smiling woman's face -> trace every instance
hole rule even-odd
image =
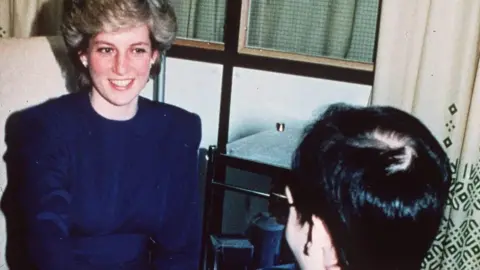
[[[123,106],[136,105],[138,96],[145,86],[149,78],[151,65],[158,56],[158,51],[152,51],[149,29],[146,24],[134,27],[121,29],[117,31],[109,32],[102,32],[92,38],[89,45],[88,51],[80,56],[81,61],[87,65],[93,82],[93,89],[92,94],[100,97],[109,104],[116,106]]]

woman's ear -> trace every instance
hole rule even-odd
[[[80,53],[79,51],[79,55],[78,53],[80,61],[84,66],[85,67],[89,66],[88,65],[88,59],[86,54],[84,53]]]
[[[155,62],[160,56],[160,55],[159,51],[155,49],[156,50],[153,50],[151,58],[150,65],[152,66]]]

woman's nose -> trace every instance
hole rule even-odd
[[[128,59],[126,55],[124,54],[117,54],[115,58],[114,68],[114,72],[120,75],[125,75],[128,70]]]

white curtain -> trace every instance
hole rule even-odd
[[[63,7],[63,0],[0,0],[0,37],[25,37],[43,35],[53,35],[58,34],[59,26],[60,26]]]
[[[454,180],[444,220],[436,240],[424,262],[423,269],[442,269],[471,270],[480,269],[480,100],[479,39],[480,31],[480,1],[425,0],[417,1],[407,1],[385,0],[382,4],[378,50],[377,54],[375,78],[372,96],[372,104],[391,105],[412,113],[421,119],[432,131],[444,147],[450,158]],[[416,242],[412,238],[412,246]]]

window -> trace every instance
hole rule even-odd
[[[185,45],[193,44],[188,41],[200,41],[209,44],[222,44],[224,37],[224,29],[226,9],[226,0],[176,0],[172,2],[176,12],[178,23],[178,36],[179,40],[177,43]],[[196,46],[201,46],[201,43],[195,42]],[[217,48],[221,48],[224,46],[217,46]]]
[[[374,60],[380,0],[172,0],[177,15],[179,27],[178,38],[173,47],[167,52],[167,56],[182,59],[221,65],[221,93],[219,111],[217,145],[219,152],[226,153],[229,140],[230,123],[235,121],[230,115],[236,113],[232,107],[232,98],[239,98],[232,90],[236,70],[264,71],[309,77],[368,86],[373,85],[374,69]],[[313,87],[325,91],[324,85]],[[195,74],[183,73],[179,76],[192,76]],[[266,89],[279,89],[270,84]],[[247,92],[252,89],[243,89]]]
[[[245,26],[240,33],[241,37],[239,46],[240,52],[256,54],[269,54],[277,57],[318,62],[314,58],[331,58],[339,60],[372,64],[375,40],[378,8],[378,0],[342,1],[321,0],[301,1],[278,1],[253,0],[244,2],[244,7],[242,13],[242,21]],[[369,69],[367,65],[357,65],[353,67]],[[329,64],[336,64],[333,60]]]
[[[292,146],[284,143],[285,138],[296,138],[295,130],[301,130],[304,120],[326,103],[350,100],[357,104],[364,104],[368,102],[374,75],[374,60],[380,0],[171,0],[176,9],[179,26],[178,39],[166,56],[183,60],[168,61],[167,66],[173,67],[169,72],[167,91],[179,91],[166,98],[182,102],[187,91],[189,95],[189,106],[202,106],[201,113],[216,115],[205,118],[214,120],[205,124],[217,128],[215,136],[208,134],[209,141],[216,139],[216,151],[223,157],[218,164],[224,164],[215,169],[215,182],[225,184],[232,184],[260,190],[268,190],[269,183],[253,180],[252,174],[240,175],[238,170],[232,172],[231,168],[249,167],[248,171],[258,173],[273,169],[275,175],[282,177],[284,171],[274,169],[288,166],[288,150],[268,148],[264,151],[251,151],[259,148],[257,142],[263,140],[273,145]],[[215,196],[207,198],[209,215],[206,230],[210,233],[243,231],[242,217],[236,218],[243,208],[250,208],[253,202],[239,197],[215,192]],[[266,128],[273,129],[277,121],[286,124],[285,132],[273,138]],[[198,67],[199,62],[213,63],[212,70],[204,66],[193,71],[194,64],[187,68],[181,65],[191,59]],[[228,221],[222,225],[224,211]],[[207,171],[207,178],[212,177],[211,172]],[[234,211],[236,216],[227,215]],[[189,90],[182,92],[181,87]],[[248,212],[243,217],[250,217]]]
[[[373,71],[374,53],[379,5],[379,0],[304,0],[300,1],[286,0],[238,0],[229,2],[242,2],[227,5],[227,0],[177,0],[172,2],[176,10],[179,24],[179,31],[177,45],[217,50],[225,50],[225,37],[235,34],[237,43],[235,47],[239,54],[322,64],[358,70]],[[238,20],[238,30],[231,27],[229,33],[224,32],[228,11]],[[233,10],[236,5],[240,10]]]
[[[373,85],[374,58],[380,0],[198,0],[172,0],[177,15],[179,27],[178,39],[172,48],[167,52],[167,56],[189,60],[221,64],[222,70],[220,115],[217,146],[220,152],[225,153],[228,140],[233,77],[235,68],[243,68],[326,79],[336,81],[367,85]]]

